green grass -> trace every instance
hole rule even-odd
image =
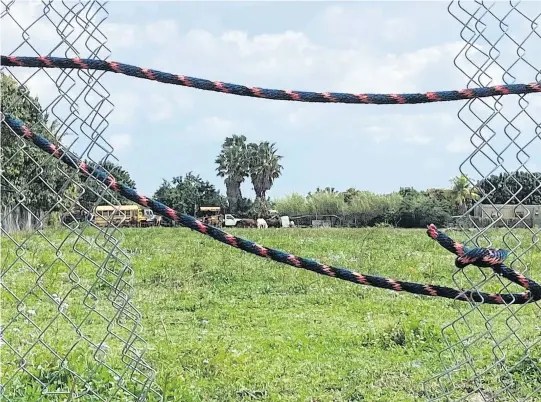
[[[283,401],[414,401],[443,393],[441,384],[448,385],[451,398],[477,392],[498,393],[505,385],[516,398],[525,397],[541,385],[539,371],[533,366],[541,364],[540,331],[541,311],[536,304],[509,309],[485,305],[451,327],[441,330],[459,316],[457,309],[468,313],[469,304],[360,286],[265,260],[180,228],[123,229],[122,249],[129,253],[135,277],[133,303],[141,311],[143,328],[139,333],[147,342],[146,359],[155,370],[165,400],[200,401],[258,400]],[[50,395],[47,400],[67,400],[68,392],[81,393],[83,385],[74,372],[90,383],[94,391],[111,400],[131,400],[120,393],[112,394],[116,380],[113,374],[93,358],[89,343],[105,342],[110,352],[103,362],[120,371],[125,368],[120,359],[122,344],[107,332],[107,323],[113,320],[115,312],[107,298],[111,298],[110,285],[123,286],[124,281],[113,282],[120,272],[127,281],[131,273],[93,243],[85,244],[63,231],[44,232],[58,248],[57,252],[37,233],[17,250],[11,240],[2,238],[2,270],[9,269],[2,279],[9,292],[2,289],[2,323],[4,327],[20,311],[32,310],[33,327],[21,314],[9,324],[3,336],[8,343],[25,355],[25,371],[17,371],[21,361],[6,345],[2,345],[2,382],[8,381],[4,394],[14,401],[38,401],[40,388],[36,379],[48,384],[48,390],[67,393],[59,396]],[[361,272],[419,282],[453,286],[453,256],[427,237],[424,230],[373,229],[312,229],[235,230],[231,232],[265,245]],[[454,343],[470,335],[476,343],[468,348],[473,363],[458,370],[449,381],[430,379],[458,359],[464,360],[463,347]],[[529,265],[528,275],[541,280],[541,251],[533,250],[521,259]],[[68,298],[67,320],[57,314],[58,308],[44,292]],[[108,329],[126,340],[132,331],[127,318],[122,316],[120,323]],[[96,232],[86,229],[84,236],[109,250],[114,246]],[[516,366],[511,374],[505,373],[494,361],[505,354],[507,367]],[[514,232],[526,246],[533,242],[525,230]],[[468,276],[479,281],[482,277],[476,268],[467,268]],[[488,371],[473,384],[473,369]],[[500,247],[503,232],[492,232],[491,237]],[[496,279],[484,291],[500,291]],[[50,349],[68,360],[63,367]],[[521,342],[531,346],[528,359],[521,361],[526,352]],[[494,348],[494,340],[485,333],[488,327],[501,348]],[[88,256],[102,267],[80,257],[74,249]],[[98,400],[89,394],[77,400]],[[521,292],[521,288],[511,284],[511,291]],[[27,235],[18,235],[16,241],[23,241]],[[521,337],[511,336],[511,327]],[[137,393],[134,383],[126,385]],[[80,327],[80,335],[73,330],[73,326]],[[502,393],[497,400],[508,400]],[[17,308],[17,299],[25,301]],[[484,317],[493,317],[488,325]],[[136,340],[135,347],[144,346]]]

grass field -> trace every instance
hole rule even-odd
[[[541,310],[536,304],[508,309],[496,306],[483,306],[452,327],[441,329],[459,316],[457,309],[468,312],[469,304],[360,286],[252,256],[182,228],[123,229],[122,248],[130,254],[135,278],[134,304],[142,314],[142,336],[150,347],[144,356],[157,372],[157,381],[167,400],[202,401],[256,400],[287,401],[414,401],[443,393],[439,382],[430,379],[456,360],[465,358],[461,344],[440,353],[445,347],[469,336],[477,342],[468,349],[472,362],[452,376],[451,398],[470,392],[479,399],[479,389],[492,395],[505,387],[517,398],[529,396],[541,383]],[[2,289],[2,326],[22,310],[36,325],[29,324],[21,314],[7,326],[2,337],[17,350],[30,352],[25,356],[26,372],[19,371],[4,389],[12,401],[37,401],[40,388],[35,379],[50,383],[49,390],[81,392],[82,384],[67,368],[90,380],[95,391],[106,397],[117,379],[93,359],[86,339],[96,344],[105,341],[111,354],[103,360],[112,367],[121,367],[120,343],[107,333],[107,321],[113,318],[110,287],[102,282],[115,279],[111,272],[121,272],[121,265],[112,261],[96,280],[97,266],[77,255],[76,249],[103,265],[108,253],[58,230],[45,233],[58,248],[57,252],[38,233],[16,250],[13,241],[2,238],[2,267],[10,268],[2,279],[9,292]],[[361,272],[414,281],[452,286],[453,256],[427,237],[424,230],[372,229],[301,229],[237,230],[231,231],[258,243]],[[3,379],[11,378],[21,361],[5,344],[1,347]],[[533,279],[541,280],[541,251],[535,249],[523,258]],[[65,297],[69,306],[60,317],[51,296]],[[507,365],[517,365],[509,375],[493,362],[505,354]],[[86,230],[83,237],[105,245],[108,239]],[[526,246],[533,241],[526,230],[514,232]],[[108,329],[126,338],[130,331],[117,325]],[[474,383],[467,380],[473,377],[473,368],[487,371]],[[53,349],[61,358],[69,354],[68,361],[63,367],[49,349]],[[476,268],[466,269],[470,278],[483,278]],[[495,279],[485,290],[499,291],[501,287]],[[499,247],[503,232],[495,232],[491,234]],[[531,358],[523,361],[525,345],[532,345],[528,352]],[[50,396],[48,400],[69,400],[64,396]],[[119,393],[107,400],[126,400]],[[80,336],[72,329],[72,323],[80,328]],[[493,337],[481,335],[488,327]],[[521,292],[521,288],[511,284],[510,290]],[[77,400],[97,400],[89,395]],[[493,318],[487,325],[482,315]],[[503,393],[498,401],[510,400]],[[494,349],[493,339],[502,345]],[[16,298],[25,302],[17,307]],[[87,296],[90,291],[99,301]],[[14,237],[21,242],[26,236]]]

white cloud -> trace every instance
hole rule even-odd
[[[161,121],[169,118],[172,116],[173,110],[171,103],[171,101],[160,95],[152,94],[147,100],[150,107],[148,118],[151,121]]]
[[[23,43],[24,38],[31,39],[33,45],[38,47],[45,42],[55,41],[56,43],[60,42],[58,35],[54,28],[53,24],[46,18],[39,18],[45,13],[54,20],[55,14],[50,8],[39,2],[27,2],[12,3],[7,6],[3,3],[2,10],[2,22],[0,29],[2,41],[2,54],[15,50],[15,47]]]
[[[436,89],[425,84],[432,73],[452,64],[452,59],[461,47],[461,43],[445,43],[411,51],[382,54],[375,53],[363,45],[320,45],[304,32],[289,30],[279,33],[252,35],[239,30],[229,30],[215,34],[202,30],[189,30],[161,47],[162,56],[158,60],[159,69],[209,79],[261,87],[300,90],[389,93],[404,92],[422,92]],[[173,89],[181,95],[188,93],[195,107],[193,117],[199,119],[185,132],[197,134],[199,139],[217,140],[231,134],[240,127],[233,125],[231,121],[242,123],[243,133],[250,137],[265,135],[283,141],[296,137],[318,139],[329,138],[354,139],[370,137],[376,144],[393,139],[400,142],[427,145],[443,133],[442,125],[449,127],[457,118],[448,113],[423,113],[422,104],[415,110],[409,110],[402,113],[380,113],[402,106],[378,107],[376,114],[371,112],[375,108],[359,105],[327,105],[280,102],[216,95],[200,91]],[[170,106],[159,107],[163,119],[170,114]],[[371,126],[380,126],[382,130],[376,134],[365,129]],[[402,21],[390,20],[389,24],[399,26]],[[177,68],[182,59],[183,72]],[[453,77],[460,77],[459,73],[455,71]]]
[[[420,134],[410,134],[404,136],[403,139],[404,142],[422,144],[427,144],[431,142],[432,138],[426,135]]]
[[[537,95],[531,95],[529,96],[528,96],[527,100],[529,104],[527,107],[527,111],[534,114],[538,116],[541,115],[541,96]]]
[[[293,109],[287,115],[287,121],[292,125],[296,127],[302,127],[310,124],[314,114],[312,110],[302,106],[298,106],[300,107],[290,108]]]
[[[372,54],[352,51],[342,52],[343,62],[348,67],[341,73],[336,73],[339,77],[337,91],[387,93],[408,92],[421,92],[433,90],[422,86],[423,74],[431,66],[441,65],[452,60],[452,56],[462,44],[458,43],[448,43],[417,50],[409,53],[389,54],[382,56],[376,56]]]
[[[430,143],[435,140],[439,140],[444,127],[452,124],[453,120],[452,116],[446,113],[441,113],[423,114],[419,113],[415,114],[396,113],[394,114],[384,114],[367,120],[377,125],[379,131],[387,133],[387,138],[391,138],[398,141],[423,145]]]
[[[121,152],[128,149],[132,146],[132,137],[130,134],[122,133],[117,133],[119,134],[114,134],[110,136],[108,141],[114,149],[117,152]]]
[[[106,22],[99,26],[107,38],[106,45],[110,48],[113,53],[121,48],[128,48],[134,46],[139,38],[137,36],[137,27],[131,24],[123,24]]]
[[[450,131],[455,123],[452,115],[445,113],[435,113],[431,114],[415,113],[410,114],[404,113],[378,113],[373,115],[356,116],[356,115],[347,116],[340,126],[340,130],[333,131],[333,138],[340,139],[367,138],[372,140],[376,143],[392,140],[394,144],[399,143],[413,143],[421,145],[425,145],[436,141],[440,141],[445,138],[446,133]],[[320,121],[316,122],[315,126],[325,124],[326,116],[322,116]],[[329,126],[322,126],[322,132],[328,127],[332,127],[334,122],[330,122]]]
[[[470,141],[468,137],[464,136],[454,135],[451,141],[447,143],[445,148],[448,152],[453,153],[466,153],[473,152],[474,148]]]
[[[175,116],[183,115],[184,113],[192,111],[194,105],[192,99],[187,96],[186,90],[179,89],[178,87],[172,88],[165,87],[145,98],[145,104],[144,108],[149,120],[154,122],[166,120]]]
[[[321,30],[339,40],[347,46],[358,45],[367,41],[364,39],[370,37],[370,41],[393,41],[399,39],[407,39],[415,34],[417,28],[412,23],[408,24],[406,20],[397,17],[385,15],[380,7],[371,5],[367,6],[362,6],[362,22],[360,21],[358,9],[356,5],[349,4],[345,6],[332,5],[327,7],[318,15],[314,19],[311,26],[316,27]]]
[[[185,73],[178,68],[180,58],[187,71],[195,71],[195,76],[244,84],[301,90],[363,92],[411,92],[433,89],[422,86],[428,70],[449,62],[462,44],[448,43],[407,52],[377,55],[362,45],[348,45],[324,46],[316,43],[304,32],[289,30],[279,33],[251,35],[239,30],[229,30],[216,34],[201,30],[190,30],[181,35],[175,21],[163,20],[149,23],[141,27],[127,24],[109,24],[105,27],[109,37],[116,41],[113,45],[120,47],[134,46],[137,39],[157,46],[164,54],[158,64],[161,70],[176,73]],[[144,107],[150,121],[166,121],[181,111],[193,110],[194,100],[211,99],[217,102],[206,102],[197,112],[197,121],[185,131],[212,140],[232,134],[234,126],[231,118],[218,117],[225,107],[228,114],[238,115],[242,113],[243,127],[260,125],[250,114],[250,110],[259,110],[257,120],[289,123],[293,127],[316,130],[317,136],[322,137],[321,127],[332,120],[334,127],[326,134],[341,137],[371,136],[376,143],[393,138],[399,141],[428,144],[435,134],[427,132],[427,127],[443,124],[451,118],[447,115],[424,115],[417,112],[406,114],[366,114],[363,106],[356,106],[360,112],[351,113],[348,106],[339,109],[332,105],[307,105],[275,103],[250,99],[244,103],[248,107],[232,108],[245,102],[236,97],[236,102],[230,102],[225,97],[211,98],[210,94],[171,86],[165,87],[152,83],[152,95],[144,99]],[[110,98],[116,107],[109,118],[112,123],[128,123],[136,118],[142,109],[143,100],[136,92],[113,90]],[[344,8],[332,6],[328,10],[330,17],[344,17]],[[403,21],[391,17],[386,24],[399,30]],[[377,133],[364,127],[380,127]],[[136,36],[142,27],[145,37]],[[148,68],[159,68],[149,64]]]
[[[278,51],[286,53],[290,51],[294,53],[307,50],[317,50],[317,48],[304,33],[290,30],[277,34],[261,34],[250,37],[246,32],[238,31],[226,31],[218,39],[225,43],[233,43],[238,50],[239,56],[251,56],[255,54],[263,55],[269,52],[274,52]]]
[[[141,100],[139,96],[136,92],[120,92],[116,91],[111,93],[110,101],[114,104],[114,111],[109,115],[108,120],[112,123],[120,123],[124,124],[132,122],[137,115],[141,106]]]
[[[377,93],[418,92],[464,88],[468,81],[453,65],[454,57],[464,46],[464,42],[454,42],[460,35],[445,35],[447,28],[442,22],[441,39],[435,35],[426,38],[426,24],[434,25],[434,21],[423,21],[428,10],[402,15],[377,4],[367,5],[330,5],[314,19],[296,23],[257,24],[257,35],[249,28],[250,16],[241,23],[225,23],[225,14],[210,16],[221,22],[208,31],[203,29],[204,23],[185,21],[170,13],[165,15],[170,19],[152,21],[150,16],[144,16],[140,25],[109,23],[104,26],[114,60],[179,74],[258,87],[314,91],[372,92]],[[441,155],[454,159],[450,153],[471,152],[470,131],[455,115],[464,103],[387,106],[312,104],[293,102],[279,102],[221,94],[162,84],[108,73],[100,81],[111,94],[110,99],[115,105],[106,134],[146,130],[150,126],[162,135],[211,143],[211,148],[232,133],[244,134],[252,141],[263,139],[275,141],[284,153],[291,152],[291,165],[309,163],[311,155],[330,151],[329,164],[347,169],[345,158],[337,156],[349,152],[367,152],[363,164],[379,151],[394,162],[420,151],[430,153],[438,166]],[[132,139],[128,134],[115,134],[110,139],[117,150],[129,149]],[[487,56],[471,48],[467,53],[479,66],[487,61]],[[460,115],[475,128],[482,124],[465,108]],[[486,117],[492,113],[484,107],[476,100],[473,107],[475,112]],[[493,80],[502,76],[502,69],[492,65],[488,71]],[[57,93],[55,88],[38,88],[46,83],[38,82],[36,91]],[[531,124],[520,128],[524,133],[533,134]],[[512,62],[501,57],[502,66],[508,69]],[[529,76],[517,71],[512,67],[510,71],[518,77]],[[478,69],[470,64],[467,73],[473,75]],[[532,104],[528,110],[533,117],[538,109]],[[538,98],[533,94],[526,99],[534,102]],[[181,154],[189,158],[189,151],[179,150]],[[20,49],[17,54],[29,54],[28,50]],[[516,104],[518,97],[505,97]],[[401,172],[412,170],[413,163]],[[459,64],[467,64],[463,55]],[[83,108],[85,102],[80,98],[78,102]],[[295,151],[309,148],[309,152]],[[163,161],[164,166],[172,162]]]
[[[402,18],[390,18],[385,21],[383,30],[383,34],[386,39],[390,41],[394,40],[398,38],[404,39],[406,37],[412,37],[415,31],[408,22],[408,21]]]
[[[417,49],[413,51],[380,54],[362,45],[345,47],[338,42],[333,46],[326,46],[315,42],[304,32],[289,30],[279,33],[251,35],[239,30],[228,30],[216,35],[203,30],[190,30],[185,34],[169,40],[170,46],[164,44],[159,64],[162,69],[178,72],[178,60],[182,60],[182,64],[189,73],[204,78],[255,86],[300,90],[390,93],[416,91],[427,91],[435,89],[420,86],[425,79],[423,75],[429,68],[443,65],[452,65],[452,59],[462,46],[460,42],[448,43]],[[455,71],[454,76],[459,78],[459,73]]]
[[[212,117],[207,117],[187,127],[183,135],[187,135],[188,138],[197,139],[209,139],[213,141],[217,140],[222,141],[227,136],[229,136],[233,133],[236,126],[232,121],[216,116],[210,116]]]
[[[390,139],[391,135],[391,134],[388,128],[374,125],[367,127],[365,130],[370,136],[375,143],[380,143]]]
[[[148,41],[157,45],[162,45],[166,44],[175,38],[178,34],[178,30],[176,22],[172,20],[159,20],[146,24],[145,29],[146,37]]]

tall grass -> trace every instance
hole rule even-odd
[[[346,216],[357,220],[358,226],[367,226],[374,221],[389,218],[398,211],[403,198],[397,193],[382,195],[376,194],[366,191],[360,191],[346,200],[344,193],[335,193],[322,191],[305,196],[298,193],[294,193],[274,201],[274,206],[281,214],[293,216],[308,215],[331,215]]]
[[[540,330],[541,310],[534,305],[519,307],[481,306],[478,312],[450,327],[444,327],[470,308],[466,303],[394,292],[352,284],[250,255],[183,228],[152,228],[123,230],[122,248],[131,255],[135,278],[134,303],[142,312],[143,335],[149,348],[145,356],[158,373],[157,379],[166,401],[227,401],[250,400],[281,401],[421,401],[442,393],[439,381],[424,381],[468,357],[451,381],[449,398],[455,400],[481,385],[484,393],[497,392],[504,385],[518,400],[532,392],[541,383],[535,366],[541,357]],[[94,360],[93,351],[83,347],[82,334],[97,344],[105,339],[109,348],[106,363],[122,373],[121,346],[107,331],[120,331],[90,311],[94,308],[112,318],[109,285],[102,284],[91,291],[100,299],[89,306],[85,289],[97,281],[95,261],[105,265],[107,252],[91,245],[93,239],[104,245],[106,239],[92,231],[84,232],[87,246],[73,234],[51,230],[43,233],[58,249],[36,235],[19,250],[8,237],[2,238],[2,267],[11,267],[1,280],[12,293],[1,292],[3,327],[21,311],[32,311],[31,320],[46,332],[38,339],[39,331],[20,315],[2,333],[3,340],[24,355],[25,371],[18,371],[22,360],[4,344],[1,348],[2,382],[16,376],[2,391],[11,402],[38,402],[40,386],[30,373],[43,381],[50,381],[49,391],[72,389],[82,393],[85,385],[61,368],[60,359],[66,356],[66,367],[91,380],[86,384],[109,401],[131,401],[130,397],[110,393],[117,382],[108,370]],[[265,245],[361,272],[425,283],[453,286],[453,256],[428,238],[424,230],[367,228],[363,229],[307,229],[233,230],[237,234]],[[541,252],[534,248],[523,259],[532,277],[540,279]],[[65,313],[82,331],[77,334],[67,319],[57,318],[59,307],[45,292],[66,297]],[[526,248],[531,242],[531,233],[526,230],[513,232]],[[498,355],[506,356],[507,366],[495,365],[494,339],[499,342]],[[465,269],[472,283],[484,278],[477,268]],[[458,340],[467,338],[471,343],[466,357]],[[485,291],[501,291],[501,285],[495,280]],[[490,232],[497,248],[503,232]],[[66,401],[66,396],[50,394],[47,400]],[[515,362],[521,371],[507,372]],[[75,249],[90,257],[82,261]],[[48,351],[48,347],[58,352],[60,360]],[[98,401],[88,394],[80,400]],[[517,285],[509,285],[509,291],[520,291]],[[492,317],[488,328],[484,317]],[[459,284],[467,289],[469,281]],[[14,295],[25,300],[21,304]],[[488,367],[489,373],[479,377]]]

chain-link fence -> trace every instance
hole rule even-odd
[[[506,265],[524,273],[539,277],[541,262],[534,252],[539,251],[541,178],[532,172],[539,171],[541,150],[541,104],[539,96],[525,96],[499,97],[471,100],[460,106],[458,117],[469,132],[472,152],[460,165],[460,172],[468,177],[471,185],[467,191],[473,190],[480,197],[461,218],[459,238],[468,239],[465,244],[473,246],[506,248],[510,253]],[[456,304],[457,318],[441,330],[447,347],[439,354],[445,369],[428,383],[439,382],[441,393],[429,396],[435,400],[496,401],[541,401],[541,306],[538,302],[521,306],[502,306],[495,308],[478,304]],[[538,2],[453,2],[448,7],[450,15],[456,19],[464,46],[455,59],[455,65],[467,78],[468,87],[541,81],[541,8]],[[458,271],[452,276],[457,287],[479,291],[490,289],[503,293],[513,292],[508,282],[484,270],[472,268]],[[495,192],[507,193],[506,200],[496,199]],[[473,187],[480,182],[485,185]]]
[[[120,247],[122,236],[118,220],[102,229],[87,219],[100,199],[115,207],[124,203],[114,193],[91,179],[86,180],[6,131],[8,127],[2,123],[2,185],[1,352],[1,396],[7,401],[36,400],[160,400],[160,391],[154,382],[155,372],[144,359],[145,342],[141,337],[141,315],[131,301],[133,276],[129,254]],[[539,249],[539,212],[533,199],[541,194],[541,178],[531,172],[539,170],[541,105],[537,96],[479,98],[462,104],[457,116],[471,132],[472,153],[459,167],[473,185],[486,178],[488,186],[476,190],[480,196],[462,218],[460,239],[467,238],[469,245],[502,247],[512,251],[507,263],[514,269],[539,276],[541,263],[532,252]],[[516,306],[485,306],[456,302],[457,319],[441,330],[447,347],[439,353],[445,370],[428,381],[426,400],[532,401],[541,394],[541,311],[539,303]],[[114,162],[113,148],[104,135],[113,106],[110,95],[100,82],[103,71],[40,69],[18,69],[2,68],[2,109],[24,119],[30,128],[95,163]],[[538,4],[451,2],[449,12],[459,23],[460,35],[466,44],[454,61],[472,87],[508,83],[526,83],[541,80],[541,36],[538,27],[541,17]],[[107,59],[110,53],[103,27],[108,14],[102,2],[35,2],[2,2],[2,55],[47,55]],[[453,275],[458,288],[513,293],[505,280],[470,267]],[[519,171],[530,179],[531,189],[527,191],[512,173]],[[492,188],[508,189],[508,200],[494,200]]]
[[[154,382],[155,372],[143,358],[146,346],[141,336],[141,315],[131,300],[133,295],[130,256],[120,248],[122,234],[114,223],[102,229],[84,219],[100,199],[116,206],[123,204],[113,192],[96,182],[87,181],[52,157],[46,156],[9,132],[6,124],[2,123],[2,164],[1,168],[2,212],[1,298],[2,308],[1,349],[1,396],[6,401],[53,400],[160,400],[160,394]],[[113,110],[110,94],[100,82],[104,72],[88,71],[31,69],[26,71],[2,67],[2,109],[26,121],[31,129],[94,162],[101,164],[114,161],[113,148],[102,135],[108,126],[107,117]],[[108,14],[102,2],[3,1],[1,14],[2,54],[50,55],[70,57],[107,59],[110,54],[103,28]]]

